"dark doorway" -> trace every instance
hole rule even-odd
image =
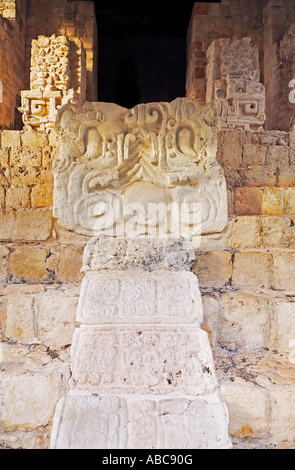
[[[186,48],[186,36],[194,1],[186,0],[175,2],[164,0],[157,1],[153,0],[147,1],[136,0],[124,1],[100,0],[96,2],[96,11],[98,31],[98,101],[114,102],[129,108],[139,103],[155,101],[170,101],[178,97],[185,96]]]

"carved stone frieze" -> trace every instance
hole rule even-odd
[[[116,271],[111,272],[87,272],[83,279],[77,312],[77,321],[86,324],[124,323],[175,323],[196,321],[201,325],[203,316],[202,303],[197,278],[193,273],[186,272],[168,273],[164,271],[149,273],[144,272]]]
[[[112,236],[157,236],[161,234],[183,235],[187,233],[191,236],[222,231],[227,222],[226,184],[222,171],[216,160],[217,134],[218,126],[213,106],[200,107],[193,99],[179,98],[170,103],[156,103],[140,104],[129,110],[111,103],[86,103],[81,109],[71,104],[63,106],[57,117],[56,128],[62,140],[60,157],[54,162],[55,189],[54,196],[54,215],[62,226],[82,234],[98,236],[103,233]]]
[[[207,333],[202,330],[191,325],[141,325],[113,325],[103,326],[83,325],[74,332],[72,347],[72,378],[76,390],[87,390],[95,393],[99,392],[108,394],[125,393],[131,394],[135,393],[144,394],[154,393],[165,394],[178,392],[187,395],[200,395],[212,393],[217,389],[217,384],[212,354]]]
[[[206,99],[207,103],[215,103],[218,110],[218,115],[220,119],[221,128],[236,128],[253,131],[262,129],[265,121],[265,91],[264,87],[260,82],[259,58],[258,47],[248,38],[241,39],[222,39],[214,40],[207,51],[207,69],[206,74],[207,84]]]
[[[86,78],[85,52],[81,42],[76,38],[69,39],[65,36],[56,36],[55,34],[50,37],[40,36],[36,39],[32,40],[31,55],[30,90],[21,91],[22,106],[18,109],[23,113],[23,122],[28,127],[48,131],[54,128],[58,109],[63,105],[70,102],[79,104],[83,104],[85,100]]]
[[[225,448],[231,447],[227,431],[228,419],[226,408],[219,395],[212,353],[207,333],[201,329],[203,310],[197,278],[190,270],[195,256],[195,242],[203,234],[222,231],[227,223],[227,203],[225,178],[216,159],[218,125],[215,108],[210,105],[201,108],[193,99],[179,98],[169,103],[140,104],[129,110],[110,103],[87,103],[82,107],[66,103],[57,114],[56,127],[61,139],[60,155],[54,162],[54,215],[65,229],[92,236],[84,251],[82,272],[84,273],[76,316],[80,326],[74,333],[71,350],[71,376],[68,396],[60,401],[56,410],[51,443],[52,448]]]

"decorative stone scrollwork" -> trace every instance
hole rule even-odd
[[[135,236],[173,234],[179,235],[179,230],[184,232],[194,226],[193,235],[222,231],[227,222],[226,186],[222,171],[216,160],[217,134],[218,127],[214,107],[200,107],[193,99],[179,98],[170,103],[156,103],[140,104],[129,110],[110,103],[86,103],[82,108],[71,104],[64,105],[57,115],[56,128],[61,137],[61,154],[54,164],[55,183],[54,200],[54,216],[58,218],[60,224],[79,233],[96,236],[102,233],[113,236]],[[176,212],[185,209],[186,201],[196,206],[178,218]]]

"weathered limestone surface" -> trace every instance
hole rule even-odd
[[[221,403],[217,393],[203,397],[171,398],[163,396],[155,399],[135,396],[122,397],[113,395],[70,397],[63,399],[58,403],[57,416],[53,431],[54,438],[53,447],[58,449],[101,448],[115,449],[138,448],[158,449],[195,448],[197,442],[200,448],[220,448],[228,446],[228,442],[224,437],[224,429],[221,425],[225,416],[225,408]],[[61,431],[60,419],[64,424],[63,433]],[[181,432],[181,443],[179,440]]]
[[[100,237],[100,245],[94,237],[85,252],[84,272],[99,270],[106,274],[109,269],[144,271],[148,274],[163,270],[176,273],[192,270],[197,276],[202,296],[204,315],[202,327],[208,334],[214,357],[216,372],[229,412],[229,430],[235,448],[290,448],[295,440],[291,393],[294,388],[294,342],[294,322],[295,289],[293,272],[295,268],[294,185],[294,133],[278,132],[252,133],[236,130],[224,130],[218,136],[218,160],[224,169],[228,193],[229,223],[222,233],[203,237],[199,250],[189,250],[185,240],[180,243],[168,239],[150,256],[151,245],[145,238],[137,239],[132,248],[125,240]],[[5,399],[5,423],[1,423],[0,442],[2,447],[25,448],[48,448],[55,401],[66,393],[70,367],[69,350],[75,328],[76,310],[83,275],[81,271],[84,245],[91,239],[62,228],[52,216],[53,180],[51,166],[59,151],[59,137],[54,133],[24,131],[1,131],[1,162],[3,186],[0,191],[1,211],[0,238],[0,316],[2,368],[10,374],[12,391],[20,398],[13,409]],[[26,411],[31,417],[27,428],[15,423],[15,411],[21,410],[22,392],[18,387],[18,374],[31,374],[30,379],[36,388],[41,376],[56,372],[58,392],[53,395],[53,401],[44,402],[43,397],[35,394],[26,395]],[[48,421],[40,426],[33,413],[38,401],[48,408]],[[289,434],[285,433],[282,424],[288,419]],[[238,389],[234,386],[238,377],[242,378]],[[276,194],[278,203],[274,207],[271,202]],[[267,213],[262,215],[262,200]],[[41,187],[38,200],[33,197]],[[284,397],[276,404],[276,396]],[[278,164],[283,157],[284,167]],[[252,202],[255,196],[255,215]]]
[[[82,108],[66,104],[57,115],[57,129],[61,136],[61,153],[54,165],[54,213],[61,225],[78,233],[94,236],[84,250],[83,278],[76,319],[82,324],[75,330],[71,350],[71,379],[69,395],[57,406],[51,442],[51,448],[137,448],[230,448],[227,411],[219,395],[212,354],[207,333],[201,329],[203,310],[197,279],[190,271],[194,258],[194,248],[199,235],[222,231],[228,221],[225,179],[216,160],[217,128],[213,107],[200,108],[193,100],[179,99],[171,103],[141,104],[129,110],[107,103],[88,103]],[[150,205],[156,206],[156,212],[150,212]]]
[[[214,40],[207,51],[207,61],[206,77],[207,81],[206,98],[207,103],[216,103],[222,128],[235,128],[247,130],[255,130],[262,129],[265,119],[265,90],[260,81],[259,58],[258,45],[251,45],[251,38],[244,38],[240,40],[236,39],[222,39]]]
[[[174,244],[149,256],[151,245],[144,247],[144,239],[138,240],[132,249],[114,239],[107,257],[105,240],[99,248],[94,238],[88,246],[84,270],[86,278],[98,268],[107,277],[110,269],[121,268],[122,280],[130,268],[135,280],[142,270],[149,276],[165,271],[170,275],[179,274],[183,282],[191,267],[198,280],[203,302],[203,329],[207,332],[214,355],[215,368],[222,398],[229,412],[229,432],[235,448],[294,448],[295,341],[294,337],[295,295],[294,273],[295,267],[295,165],[294,132],[289,130],[293,120],[294,104],[289,101],[289,94],[294,97],[294,86],[288,86],[294,70],[293,57],[295,8],[293,0],[267,1],[223,0],[219,3],[195,3],[189,32],[187,95],[196,98],[199,103],[206,104],[206,51],[214,39],[251,37],[251,44],[259,44],[260,75],[266,95],[266,132],[254,132],[228,128],[218,134],[218,161],[224,172],[227,185],[229,220],[223,232],[205,235],[194,255],[193,249],[188,256],[192,262],[186,264],[186,248],[182,244],[174,257],[172,252]],[[29,89],[31,41],[41,35],[49,37],[55,32],[71,40],[77,36],[85,46],[87,75],[87,100],[95,101],[93,73],[97,61],[94,48],[93,8],[90,2],[76,2],[44,0],[13,1],[0,2],[0,35],[3,40],[0,52],[0,63],[3,101],[0,106],[0,125],[6,130],[0,131],[0,283],[0,448],[49,448],[54,410],[59,399],[66,396],[57,413],[59,423],[66,408],[70,426],[77,428],[71,410],[86,409],[85,431],[71,442],[59,431],[55,441],[59,447],[105,445],[106,438],[118,445],[118,440],[91,434],[99,430],[89,424],[87,409],[101,411],[98,397],[86,396],[84,405],[80,396],[69,396],[70,358],[69,351],[76,325],[76,310],[83,275],[80,271],[84,247],[90,236],[75,233],[62,227],[52,215],[53,193],[52,161],[59,155],[60,137],[54,132],[8,130],[22,126],[15,106],[20,90]],[[155,437],[165,418],[170,423],[164,434],[173,442],[171,417],[177,413],[177,426],[183,426],[182,416],[192,424],[190,406],[184,411],[184,399],[162,410],[162,398],[166,404],[171,395],[147,400],[146,395],[132,402],[132,394],[115,395],[114,409],[118,400],[138,427],[146,416],[151,416],[144,440],[152,446],[163,444],[162,438]],[[135,427],[123,436],[137,447],[141,446]],[[196,406],[204,399],[208,410],[209,396],[185,398]],[[182,427],[183,441],[190,447],[194,427],[187,438]],[[184,325],[174,316],[173,327]],[[144,324],[137,318],[138,331],[142,331]],[[194,434],[194,442],[206,447]],[[205,415],[208,435],[210,417]],[[210,433],[210,442],[215,442],[215,433]],[[223,407],[218,405],[219,416],[223,416]],[[116,329],[125,324],[117,320]],[[116,413],[109,412],[110,423]],[[104,394],[105,403],[113,403]],[[25,78],[24,59],[28,65]],[[200,322],[199,309],[195,321]],[[126,329],[133,327],[131,322],[126,324]]]
[[[176,271],[146,271],[125,266],[124,270],[113,269],[97,271],[89,266],[89,254],[85,258],[86,264],[77,313],[77,320],[83,324],[75,330],[71,350],[71,377],[69,394],[59,402],[56,410],[51,441],[51,448],[188,448],[227,448],[231,446],[227,431],[228,421],[226,408],[220,399],[211,349],[207,333],[200,328],[203,317],[203,310],[197,280],[193,273],[186,271],[192,262],[189,249],[181,270],[176,262]],[[181,244],[175,239],[170,244],[165,240],[148,240],[146,248],[151,257],[159,250],[163,256],[167,245],[169,257]],[[102,242],[99,238],[91,242],[91,261],[100,254]],[[137,245],[136,240],[127,240],[128,252],[131,259]],[[114,246],[114,239],[105,239],[102,246]],[[98,244],[99,249],[95,252],[93,244]],[[152,262],[157,264],[156,256]],[[118,255],[124,257],[124,251]]]
[[[85,324],[116,323],[139,323],[143,322],[154,323],[170,323],[196,320],[201,324],[202,320],[201,316],[202,306],[196,277],[191,273],[178,273],[162,271],[156,271],[151,274],[144,272],[133,273],[118,271],[109,272],[87,272],[82,282],[80,298],[77,314],[77,320]]]
[[[54,34],[50,37],[40,36],[32,41],[30,84],[30,90],[21,91],[22,107],[18,109],[23,113],[23,121],[26,126],[36,129],[47,130],[54,129],[55,121],[58,108],[65,103],[72,102],[79,104],[85,103],[86,89],[86,76],[85,53],[81,41],[77,38],[69,40],[66,36],[57,36]]]
[[[57,131],[61,133],[61,154],[54,164],[55,185],[54,198],[54,215],[62,226],[81,234],[95,236],[103,233],[110,236],[138,237],[147,235],[151,237],[171,235],[196,237],[197,243],[199,234],[220,232],[225,227],[227,220],[226,189],[224,177],[216,161],[217,123],[213,108],[209,106],[203,109],[192,99],[179,98],[170,103],[156,103],[140,104],[129,110],[110,103],[87,103],[81,109],[69,104],[62,108],[57,117]]]

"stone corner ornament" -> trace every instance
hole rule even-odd
[[[140,104],[129,110],[112,103],[85,103],[82,108],[72,104],[65,104],[57,114],[56,129],[61,137],[61,149],[59,158],[54,161],[54,215],[62,226],[77,233],[92,236],[106,235],[124,237],[156,236],[197,237],[208,234],[221,232],[228,222],[226,184],[223,172],[216,160],[218,121],[212,105],[201,107],[192,98],[178,98],[170,103],[165,102]]]

